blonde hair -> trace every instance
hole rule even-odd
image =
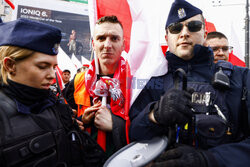
[[[0,64],[1,72],[0,76],[1,82],[5,83],[3,84],[8,84],[7,81],[8,77],[8,73],[4,67],[3,65],[4,61],[3,63],[5,57],[8,57],[16,61],[16,62],[19,61],[23,60],[27,58],[35,53],[36,52],[28,49],[27,49],[15,46],[0,46]]]

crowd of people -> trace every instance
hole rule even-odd
[[[102,166],[107,159],[117,151],[131,142],[150,140],[155,137],[168,136],[168,147],[148,165],[154,167],[166,166],[171,167],[222,167],[249,166],[250,135],[250,72],[248,68],[233,66],[228,60],[229,52],[232,48],[229,44],[227,37],[221,32],[207,32],[205,28],[205,19],[201,10],[184,0],[175,0],[172,5],[165,26],[165,39],[170,49],[166,52],[166,58],[168,62],[168,72],[161,76],[152,77],[129,108],[130,94],[131,92],[127,78],[132,77],[128,74],[129,68],[127,61],[120,55],[125,47],[123,25],[116,16],[105,16],[99,19],[95,25],[92,44],[96,58],[91,63],[87,70],[79,71],[70,82],[71,73],[67,69],[62,72],[62,76],[65,88],[62,90],[64,99],[59,98],[50,89],[52,82],[56,78],[55,69],[57,65],[58,48],[62,37],[60,29],[50,25],[26,19],[18,19],[10,22],[0,23],[0,66],[1,70],[0,103],[0,166],[52,166],[76,166],[95,167]]]

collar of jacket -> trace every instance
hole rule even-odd
[[[188,71],[188,69],[203,66],[211,66],[213,63],[214,58],[213,57],[213,52],[210,48],[199,45],[195,45],[194,48],[194,56],[192,59],[188,60],[183,60],[183,59],[168,51],[166,54],[166,58],[168,61],[169,72],[170,71],[174,71],[178,68],[181,68],[185,70],[186,71]]]

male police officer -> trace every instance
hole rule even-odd
[[[250,109],[250,72],[247,68],[233,67],[230,63],[225,62],[214,64],[212,49],[202,46],[207,36],[204,25],[204,19],[202,15],[202,11],[183,0],[176,0],[172,5],[166,24],[166,34],[165,38],[169,47],[169,52],[165,53],[168,61],[168,73],[162,76],[151,78],[134,103],[131,107],[130,114],[131,123],[130,134],[131,141],[137,140],[149,139],[155,136],[160,136],[176,130],[174,141],[181,143],[171,145],[167,151],[161,155],[159,159],[154,163],[154,166],[183,166],[201,167],[220,166],[249,166],[249,158],[250,140],[248,139],[247,122],[244,117]],[[185,84],[185,79],[187,77],[187,90]],[[172,135],[168,139],[173,140]],[[160,88],[158,83],[162,83]],[[179,81],[182,77],[183,82]]]

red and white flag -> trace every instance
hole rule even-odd
[[[245,67],[246,65],[244,61],[244,57],[242,53],[240,45],[239,40],[233,27],[233,23],[231,23],[231,35],[229,41],[230,45],[234,47],[230,54],[229,55],[229,62],[230,62],[234,65]]]
[[[57,65],[56,67],[56,73],[58,81],[58,86],[59,86],[61,90],[63,90],[65,86],[64,85],[62,78],[62,71]],[[57,83],[56,80],[55,83]]]

